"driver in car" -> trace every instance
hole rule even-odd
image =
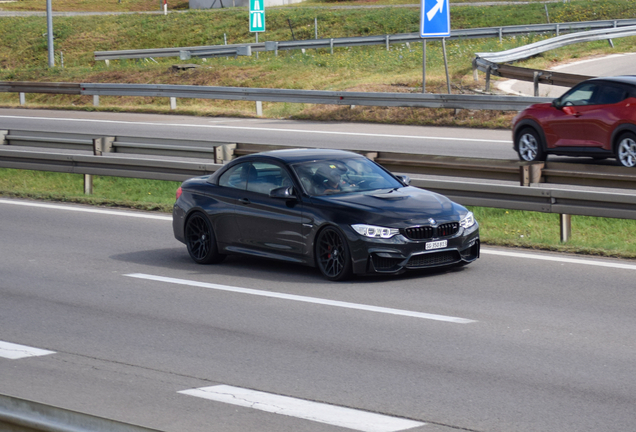
[[[324,165],[319,168],[314,176],[314,180],[317,192],[321,194],[331,194],[343,192],[343,187],[349,185],[342,179],[342,175],[345,171],[345,170],[333,164]]]

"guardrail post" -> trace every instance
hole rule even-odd
[[[241,46],[237,47],[237,56],[251,56],[252,54],[251,46],[249,45],[243,45],[245,46]]]
[[[486,84],[485,91],[488,92],[490,91],[490,87],[491,71],[491,66],[488,66],[486,72]]]
[[[84,174],[84,194],[87,195],[92,195],[93,193],[93,176],[90,174]]]
[[[6,135],[7,135],[9,131],[7,130],[0,130],[0,145],[8,145],[9,143],[7,139],[6,141]]]
[[[262,106],[262,101],[256,101],[256,114],[257,116],[261,116],[263,115]]]
[[[545,166],[545,162],[537,162],[533,163],[523,163],[520,167],[520,186],[530,186],[533,184],[542,183],[542,171]]]
[[[177,106],[176,99],[176,97],[170,97],[170,109],[172,110],[176,110]]]
[[[84,195],[93,195],[93,175],[89,174],[84,174]],[[104,150],[104,138],[93,138],[93,154],[96,156],[101,156]]]
[[[534,71],[533,74],[534,95],[536,97],[538,97],[539,93],[539,79],[542,74],[542,72]]]
[[[562,243],[568,242],[571,236],[571,215],[567,214],[560,214],[560,239]]]
[[[502,33],[503,31],[501,26],[499,29],[499,42],[501,45],[502,41]]]
[[[363,154],[363,155],[372,161],[376,161],[375,160],[378,156],[378,152],[367,152]]]
[[[333,38],[331,38],[330,41],[330,50],[332,56],[333,54]]]
[[[278,42],[274,41],[267,41],[263,44],[265,44],[265,50],[268,51],[275,51],[275,54],[277,57],[278,53]]]
[[[476,59],[475,57],[472,61],[473,77],[474,81],[478,81],[478,68]]]
[[[388,51],[390,50],[389,41],[390,36],[387,33],[386,38],[386,50]]]
[[[19,101],[21,106],[24,106],[26,103],[25,98],[25,94],[24,92],[20,92],[19,95]]]
[[[93,105],[97,107],[98,105],[99,107],[99,95],[93,95]]]
[[[223,144],[223,145],[215,147],[215,164],[224,164],[232,160],[234,156],[234,152],[238,144]]]

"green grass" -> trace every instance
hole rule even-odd
[[[483,243],[491,245],[510,246],[605,256],[636,258],[636,221],[578,216],[572,216],[572,239],[566,244],[560,243],[559,215],[542,213],[477,207],[470,207],[480,224],[480,232]],[[7,169],[0,169],[0,196],[70,202],[113,207],[126,207],[154,211],[170,212],[175,199],[175,192],[180,183],[174,182],[94,176],[94,194],[89,196],[83,194],[83,175]]]

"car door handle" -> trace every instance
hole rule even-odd
[[[250,203],[249,199],[246,198],[242,198],[238,200],[239,202],[239,203],[247,205],[247,204],[251,204]]]

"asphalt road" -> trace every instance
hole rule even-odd
[[[220,118],[144,114],[79,112],[69,111],[9,109],[0,109],[0,129],[35,130],[62,132],[85,133],[108,136],[144,136],[161,138],[207,140],[312,147],[323,147],[356,150],[382,151],[505,159],[516,159],[518,155],[512,150],[511,132],[507,130],[476,129],[326,122],[306,122],[266,119]]]
[[[325,411],[341,407],[390,416],[392,421],[416,421],[412,431],[569,432],[631,431],[636,421],[636,362],[635,265],[628,261],[484,248],[482,259],[458,271],[416,273],[398,277],[363,277],[348,283],[327,283],[312,268],[234,257],[217,266],[198,266],[191,262],[183,245],[173,239],[169,216],[128,211],[84,212],[92,208],[1,199],[0,204],[0,341],[53,351],[47,355],[11,359],[0,356],[0,393],[170,432],[335,431],[348,429],[302,418],[261,411],[258,403],[246,408],[178,392],[223,385],[329,404]],[[370,430],[351,424],[349,429]],[[403,423],[392,430],[405,430]]]

